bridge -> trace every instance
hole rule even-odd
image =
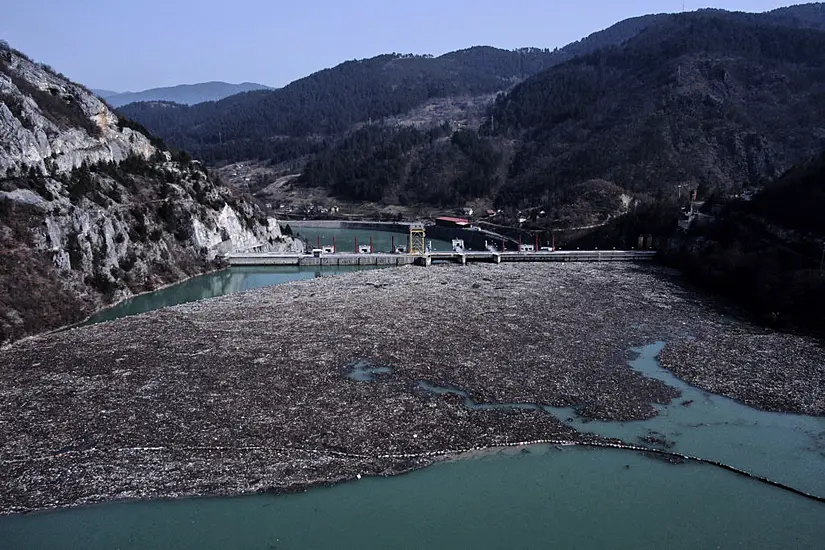
[[[434,263],[457,263],[463,265],[473,262],[481,262],[499,264],[503,262],[626,262],[651,261],[656,255],[656,251],[614,250],[557,251],[519,252],[483,252],[479,251],[447,252],[431,252],[422,254],[394,253],[322,253],[318,254],[274,253],[254,253],[248,252],[227,254],[225,258],[230,266],[391,266],[414,265],[430,266]]]

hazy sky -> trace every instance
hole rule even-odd
[[[439,54],[476,45],[490,45],[508,49],[525,46],[557,48],[631,16],[682,10],[682,0],[410,0],[401,2],[377,0],[0,0],[0,37],[31,57],[90,87],[123,91],[212,80],[235,82],[252,81],[278,86],[349,59],[364,58],[387,52]],[[764,11],[801,2],[774,0],[685,0],[686,10],[708,7],[747,11]]]

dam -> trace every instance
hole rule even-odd
[[[226,254],[225,259],[230,266],[390,266],[414,265],[429,266],[433,264],[445,262],[463,264],[480,262],[499,264],[505,262],[626,262],[651,261],[656,255],[656,251],[594,250],[576,251],[500,252],[464,251],[460,252],[432,252],[419,254],[401,253],[331,253],[319,252],[315,254],[289,254],[248,252]]]

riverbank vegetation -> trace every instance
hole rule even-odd
[[[689,280],[732,299],[750,310],[770,324],[782,328],[800,328],[825,334],[825,274],[822,267],[825,253],[825,153],[810,162],[796,167],[748,201],[737,201],[730,204],[709,223],[700,225],[673,241],[673,248],[666,250],[666,260],[683,270]]]

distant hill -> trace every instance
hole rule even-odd
[[[389,54],[363,60],[349,61],[334,68],[321,71],[274,91],[259,91],[227,98],[221,101],[170,110],[167,105],[140,103],[121,107],[121,112],[137,120],[174,145],[199,154],[208,161],[231,160],[259,157],[265,158],[278,152],[284,138],[303,138],[315,135],[334,135],[347,131],[354,124],[400,114],[432,98],[490,93],[503,89],[551,65],[552,51],[531,49],[512,52],[485,47],[479,47],[438,57]]]
[[[156,88],[138,92],[130,92],[120,93],[103,90],[93,91],[98,95],[103,98],[113,107],[119,107],[133,102],[150,101],[167,101],[187,105],[191,105],[211,101],[217,101],[236,94],[260,90],[271,90],[272,88],[264,85],[253,83],[230,84],[224,82],[215,81],[203,83],[182,85],[171,87]]]
[[[113,91],[109,90],[99,89],[90,89],[91,92],[97,96],[101,98],[105,99],[108,97],[114,96],[118,94],[118,92]]]

